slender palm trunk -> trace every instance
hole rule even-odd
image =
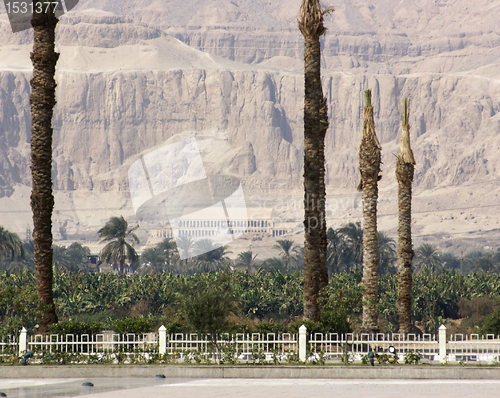
[[[397,258],[398,280],[398,295],[399,329],[399,333],[411,333],[411,301],[412,279],[412,260],[414,253],[412,248],[411,219],[412,181],[413,183],[415,161],[411,150],[408,117],[409,119],[409,101],[405,98],[403,102],[403,116],[401,146],[400,152],[397,158],[396,169],[396,175],[398,183],[398,237]]]
[[[378,316],[376,308],[378,292],[378,251],[377,218],[378,180],[380,179],[381,147],[376,136],[373,115],[373,109],[371,105],[371,90],[365,91],[366,101],[366,105],[364,109],[363,135],[359,151],[360,172],[361,176],[360,187],[362,191],[363,213],[364,220],[363,235],[363,289],[364,287],[363,303],[362,328],[364,332],[374,332],[378,330]]]
[[[52,223],[51,219],[54,203],[51,174],[52,164],[52,124],[53,109],[56,103],[55,96],[56,83],[54,78],[56,65],[59,55],[55,50],[55,30],[58,20],[50,10],[48,14],[42,14],[34,13],[31,23],[34,29],[34,43],[31,58],[33,65],[33,77],[30,82],[31,86],[31,95],[30,99],[32,123],[31,136],[31,160],[32,182],[31,204],[33,215],[34,228],[33,232],[34,244],[34,256],[36,273],[37,289],[42,301],[39,311],[39,331],[47,334],[49,325],[58,321],[53,300],[53,278],[52,263],[53,259],[52,244]]]
[[[304,57],[305,87],[304,124],[304,198],[305,215],[304,222],[305,233],[304,256],[304,319],[318,321],[320,312],[318,301],[320,290],[327,285],[328,281],[326,262],[326,248],[327,244],[326,235],[325,204],[325,167],[324,144],[325,137],[328,126],[326,100],[322,91],[320,66],[321,58],[320,38],[326,30],[323,24],[323,15],[331,10],[322,10],[318,0],[303,0],[301,5],[299,21],[299,28],[305,40]]]

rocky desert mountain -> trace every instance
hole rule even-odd
[[[111,215],[123,215],[133,224],[136,220],[129,193],[127,170],[141,156],[182,138],[197,137],[207,170],[212,173],[236,176],[242,181],[248,206],[272,208],[274,215],[300,223],[302,194],[303,76],[303,44],[296,20],[301,0],[81,0],[76,8],[61,18],[57,30],[58,66],[57,104],[54,117],[54,232],[56,240],[79,240],[88,244],[96,240],[96,232]],[[416,244],[426,241],[450,250],[497,249],[500,227],[500,2],[493,0],[331,0],[327,5],[336,10],[326,18],[328,30],[323,42],[323,84],[328,103],[330,126],[326,138],[328,222],[333,228],[362,218],[356,191],[364,89],[372,89],[376,128],[383,150],[383,177],[380,183],[379,227],[395,237],[397,228],[397,186],[394,171],[400,133],[400,105],[403,97],[411,98],[412,145],[417,163],[414,190],[414,231]],[[24,236],[31,219],[29,204],[30,182],[29,158],[30,116],[29,106],[32,36],[29,31],[12,34],[3,5],[0,20],[0,224]],[[299,243],[303,238],[299,228],[291,235]],[[247,250],[248,240],[240,245]]]

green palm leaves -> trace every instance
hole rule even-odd
[[[300,255],[303,259],[303,250],[301,254],[302,248],[295,244],[293,240],[277,240],[277,244],[273,247],[280,250],[280,256],[283,266],[284,270],[293,271],[301,269],[301,260]]]
[[[140,243],[139,239],[134,231],[140,227],[138,225],[128,230],[128,222],[122,217],[112,217],[105,226],[98,231],[98,238],[101,239],[101,243],[108,242],[101,252],[101,259],[111,264],[118,263],[119,267],[119,273],[123,274],[125,261],[128,259],[131,264],[137,262],[138,256],[133,246],[134,243]],[[132,244],[128,243],[132,240]]]
[[[418,273],[422,272],[426,268],[432,271],[438,271],[441,267],[442,261],[438,249],[430,244],[424,243],[415,250],[415,258],[413,263],[415,268],[415,272]]]
[[[199,239],[193,246],[193,254],[201,253],[194,259],[197,269],[201,272],[218,271],[230,266],[231,260],[226,256],[231,252],[227,251],[227,246],[220,246],[216,245],[209,239]]]
[[[3,262],[7,268],[10,268],[9,265],[16,260],[23,259],[25,255],[25,251],[23,243],[18,235],[7,230],[0,226],[0,265],[4,266]]]

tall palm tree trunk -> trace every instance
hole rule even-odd
[[[325,211],[325,167],[324,144],[325,137],[328,126],[326,99],[323,95],[320,69],[321,57],[320,38],[326,31],[323,22],[323,16],[332,10],[322,10],[318,0],[303,0],[300,9],[299,28],[305,40],[304,57],[305,92],[304,117],[304,198],[305,215],[304,222],[305,233],[304,256],[304,319],[318,321],[320,312],[318,300],[320,290],[327,285],[328,281],[326,262],[326,249],[327,245]]]
[[[376,308],[378,292],[378,251],[377,218],[378,180],[380,179],[381,147],[379,142],[376,136],[373,115],[373,109],[371,105],[371,90],[365,91],[366,105],[364,109],[363,134],[359,151],[359,156],[361,180],[358,189],[362,189],[363,215],[364,219],[363,234],[363,289],[364,287],[363,303],[362,328],[364,332],[374,332],[378,330],[378,316]]]
[[[396,176],[398,183],[398,235],[397,258],[398,280],[398,295],[399,333],[411,333],[411,301],[412,279],[412,259],[414,255],[412,247],[411,224],[411,213],[412,185],[414,174],[414,168],[415,162],[410,144],[410,136],[409,132],[410,128],[408,121],[409,115],[409,100],[405,98],[403,101],[403,116],[401,145],[400,152],[397,157],[396,168]]]
[[[52,164],[52,124],[53,109],[56,103],[55,96],[56,83],[54,78],[56,65],[59,55],[55,50],[55,30],[58,20],[54,15],[53,10],[49,10],[47,14],[34,12],[31,23],[34,29],[34,43],[31,58],[33,66],[33,76],[30,82],[31,86],[31,95],[30,99],[32,123],[31,134],[31,160],[32,182],[31,204],[33,215],[34,228],[33,232],[34,244],[34,254],[37,289],[42,301],[39,311],[39,331],[47,334],[49,325],[58,321],[53,300],[52,245],[52,213],[54,205],[51,174]]]

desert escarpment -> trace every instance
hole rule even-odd
[[[58,30],[58,45],[57,104],[54,116],[54,188],[56,192],[55,233],[58,238],[95,237],[95,231],[112,215],[134,216],[128,192],[127,169],[142,154],[186,136],[195,136],[221,149],[219,155],[206,158],[210,171],[238,176],[243,182],[246,196],[262,199],[291,197],[299,199],[302,194],[302,109],[303,105],[302,46],[295,19],[300,0],[283,0],[269,4],[258,1],[187,1],[181,5],[168,1],[126,1],[111,5],[82,0],[75,10],[62,18]],[[383,178],[381,182],[381,229],[395,231],[395,159],[400,131],[400,106],[403,96],[411,99],[410,119],[413,148],[417,162],[415,180],[415,231],[421,239],[435,234],[445,237],[443,244],[474,235],[479,246],[492,237],[500,226],[498,189],[500,136],[500,37],[496,28],[500,8],[494,1],[482,0],[472,9],[466,1],[338,1],[328,23],[328,32],[324,40],[323,79],[331,126],[327,134],[327,192],[333,200],[354,196],[358,179],[357,152],[360,138],[363,89],[372,89],[376,128],[383,147]],[[10,34],[5,14],[0,21],[0,198],[3,208],[0,223],[21,234],[29,222],[29,152],[30,32]],[[330,224],[335,225],[361,217],[355,201],[330,209]],[[184,14],[184,6],[198,11]]]

